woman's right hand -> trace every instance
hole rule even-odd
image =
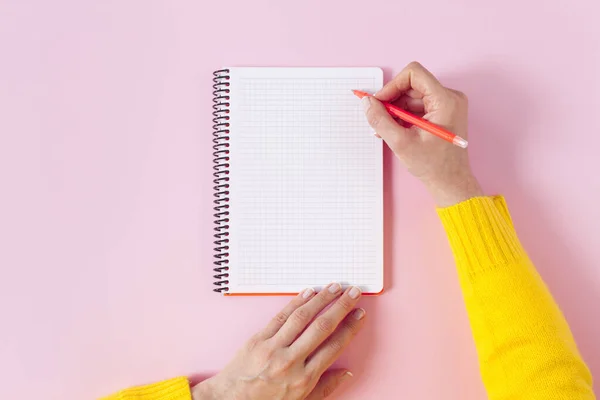
[[[414,126],[407,127],[405,123],[396,121],[386,110],[380,101],[389,102],[420,116],[466,139],[467,135],[467,122],[468,104],[467,97],[461,92],[444,87],[431,73],[418,63],[414,62],[408,65],[393,80],[388,83],[373,97],[364,97],[362,101],[369,124],[387,144],[413,175],[420,179],[431,192],[438,206],[445,207],[483,194],[481,188],[471,172],[466,149],[458,147]]]

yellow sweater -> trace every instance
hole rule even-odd
[[[579,353],[567,323],[521,245],[514,230],[508,210],[502,197],[478,197],[438,211],[447,233],[456,260],[459,278],[477,349],[482,377],[490,400],[524,399],[529,400],[588,400],[595,399],[592,389],[592,377]],[[191,400],[190,388],[186,378],[177,378],[159,383],[126,390],[111,396],[106,400]]]

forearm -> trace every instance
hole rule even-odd
[[[456,259],[460,281],[479,356],[481,372],[490,399],[593,399],[590,373],[580,356],[566,321],[518,240],[503,199],[479,197],[439,211]]]

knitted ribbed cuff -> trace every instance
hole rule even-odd
[[[471,275],[483,270],[492,268],[516,261],[525,255],[524,251],[513,228],[506,204],[503,197],[477,197],[446,208],[438,209],[438,213],[446,230],[452,250],[459,268]]]
[[[119,392],[115,398],[123,400],[191,400],[191,393],[188,380],[184,377],[180,377],[153,384],[131,388]]]

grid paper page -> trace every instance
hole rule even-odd
[[[383,222],[382,141],[374,136],[365,119],[359,100],[352,94],[351,88],[373,92],[381,88],[383,81],[382,71],[378,68],[230,68],[231,105],[230,110],[230,251],[230,293],[295,293],[307,287],[320,288],[332,281],[360,286],[365,292],[377,293],[383,289]]]

